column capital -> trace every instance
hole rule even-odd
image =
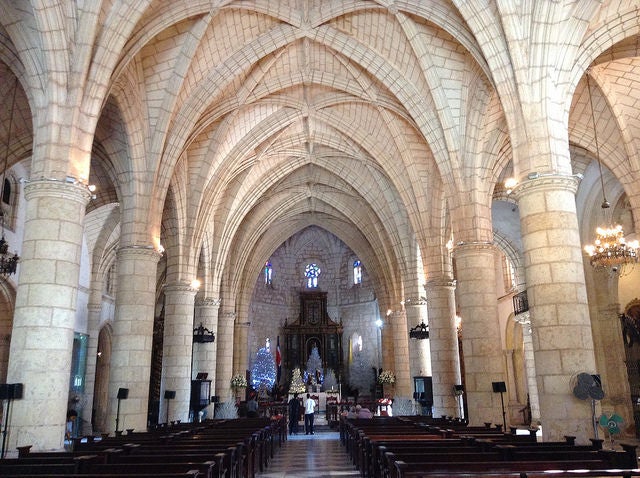
[[[195,302],[196,307],[218,307],[222,304],[222,299],[220,298],[215,298],[206,297],[196,300],[196,304]]]
[[[478,252],[486,252],[488,251],[493,253],[496,249],[494,243],[490,241],[459,241],[454,247],[453,252],[454,256],[477,253]]]
[[[435,278],[433,279],[428,279],[424,285],[425,292],[431,289],[441,288],[455,290],[457,282],[455,279],[445,278]]]
[[[155,259],[156,262],[158,262],[162,256],[162,253],[157,250],[151,245],[126,245],[118,248],[117,253],[118,257],[131,256],[145,256],[148,258]]]
[[[530,311],[526,311],[514,316],[514,320],[518,323],[522,325],[523,331],[525,335],[531,334],[531,325],[532,327],[531,320]]]
[[[67,182],[62,180],[44,178],[40,179],[27,181],[24,190],[26,199],[28,200],[53,196],[62,198],[72,200],[85,205],[89,202],[91,195],[87,185],[77,182]]]
[[[579,183],[578,177],[571,175],[567,175],[552,173],[535,175],[535,173],[531,173],[529,178],[516,186],[513,190],[514,197],[518,200],[530,193],[547,190],[565,190],[575,194]]]
[[[166,292],[179,292],[191,294],[196,294],[199,289],[190,285],[191,284],[180,282],[173,282],[175,283],[164,284],[162,289]]]
[[[426,299],[423,297],[410,297],[404,299],[404,304],[405,308],[411,306],[417,306],[426,305],[427,303]]]

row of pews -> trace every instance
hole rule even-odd
[[[254,478],[256,473],[264,470],[278,448],[282,446],[287,437],[286,417],[206,420],[202,423],[175,424],[149,431],[137,432],[129,429],[126,434],[74,440],[73,451],[55,452],[32,452],[29,446],[20,447],[18,457],[0,460],[0,476],[7,478],[27,477],[74,478],[85,478],[89,476],[99,478]]]
[[[340,441],[363,478],[430,478],[463,476],[469,478],[478,476],[498,478],[585,477],[623,477],[640,476],[635,445],[621,445],[621,450],[603,449],[603,440],[591,439],[590,445],[575,445],[575,437],[568,436],[561,442],[538,442],[534,431],[524,434],[517,434],[514,427],[508,433],[487,423],[483,426],[472,426],[456,421],[423,417],[375,417],[371,419],[340,419]]]

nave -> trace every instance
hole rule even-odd
[[[316,428],[314,435],[305,435],[301,428],[298,434],[289,436],[288,440],[269,463],[268,467],[261,473],[256,474],[256,478],[308,478],[360,476],[340,443],[338,432],[321,426]]]

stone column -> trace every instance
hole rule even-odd
[[[425,288],[428,309],[432,379],[434,404],[433,409],[434,416],[460,416],[458,399],[453,392],[454,385],[461,385],[461,378],[455,310],[455,293],[456,281],[447,279],[433,279],[427,281]]]
[[[93,289],[89,298],[88,311],[88,335],[87,360],[85,380],[85,402],[82,412],[83,422],[88,428],[82,430],[82,434],[89,435],[93,433],[91,426],[93,409],[93,402],[96,374],[99,327],[102,308],[101,301],[96,303],[96,298],[102,296],[101,291],[98,293]]]
[[[587,443],[593,432],[590,401],[582,401],[573,396],[570,384],[573,376],[579,372],[595,373],[595,355],[588,307],[580,240],[576,213],[575,194],[577,182],[573,176],[547,175],[524,181],[514,190],[519,203],[522,239],[526,271],[527,293],[530,310],[541,413],[543,437],[545,441],[561,440],[564,435],[576,435],[578,443]]]
[[[601,402],[602,411],[610,415],[614,412],[623,418],[625,424],[630,424],[634,422],[632,401],[628,399],[631,395],[627,370],[625,363],[626,357],[624,353],[625,344],[623,343],[621,322],[618,313],[618,303],[601,304],[599,300],[597,314],[594,320],[594,340],[596,348],[602,386],[605,392],[605,396]],[[611,351],[620,351],[620,353],[611,353]]]
[[[192,361],[194,318],[194,301],[197,289],[188,284],[182,283],[167,284],[164,289],[165,303],[164,335],[163,342],[163,364],[162,368],[163,382],[163,390],[175,391],[175,399],[168,401],[164,400],[164,392],[161,393],[162,403],[161,410],[164,409],[168,421],[180,421],[187,422],[189,418],[192,369]],[[170,409],[166,408],[170,402]]]
[[[194,344],[193,354],[194,355],[192,377],[199,372],[203,372],[208,374],[208,379],[212,381],[212,395],[219,395],[216,391],[215,387],[216,381],[216,357],[218,344],[220,340],[218,329],[218,312],[221,300],[212,298],[204,298],[200,300],[196,300],[196,325],[202,324],[203,327],[215,333],[215,338],[214,342],[208,343],[198,343]],[[214,416],[213,404],[207,408],[207,416],[211,418]]]
[[[23,383],[23,398],[11,402],[11,425],[5,450],[15,450],[16,446],[33,445],[32,451],[59,450],[63,448],[71,361],[76,313],[82,241],[84,211],[89,198],[88,190],[83,185],[51,180],[36,180],[25,185],[26,211],[24,237],[8,366],[7,383]]]
[[[116,430],[116,424],[118,400],[117,396],[120,388],[128,389],[128,398],[120,401],[120,411],[118,423],[118,430],[134,429],[141,431],[147,429],[147,419],[155,305],[157,263],[161,255],[151,246],[133,246],[120,247],[117,254],[117,287],[109,388],[109,412],[108,425]]]
[[[389,317],[392,329],[392,348],[387,350],[385,353],[389,353],[393,358],[394,362],[393,370],[396,378],[395,389],[395,397],[402,397],[411,398],[413,389],[412,379],[410,375],[409,358],[408,354],[409,350],[407,320],[406,312],[403,307],[402,311],[396,311]]]
[[[419,376],[431,376],[432,374],[430,355],[430,340],[426,339],[422,340],[410,340],[408,341],[409,349],[410,371],[410,377]],[[407,327],[410,329],[422,323],[428,324],[427,309],[427,305],[426,300],[419,298],[405,300],[405,308],[407,319]]]
[[[464,355],[465,381],[467,402],[470,424],[477,425],[487,422],[502,424],[503,418],[500,393],[493,393],[492,382],[505,382],[504,362],[501,344],[501,332],[499,328],[496,286],[496,252],[493,245],[485,242],[459,243],[454,251],[456,261],[459,311],[462,321],[462,343]]]
[[[236,320],[234,327],[234,348],[233,353],[234,373],[243,373],[249,368],[248,347],[248,337],[250,322],[239,322]]]
[[[217,354],[215,386],[216,393],[220,398],[221,401],[228,401],[233,399],[233,393],[230,383],[232,377],[234,373],[233,366],[234,321],[236,316],[235,312],[224,312],[219,318],[218,327],[218,332],[216,340],[218,344],[217,349]],[[243,373],[244,370],[235,372]]]
[[[515,319],[522,325],[523,335],[523,347],[527,385],[529,396],[529,400],[531,411],[531,422],[532,426],[538,425],[541,419],[536,377],[536,371],[533,347],[531,325],[529,311],[517,315]]]
[[[514,349],[508,349],[504,351],[505,361],[507,369],[507,375],[506,373],[507,381],[506,383],[508,392],[508,400],[509,404],[518,402],[516,381],[514,365]]]

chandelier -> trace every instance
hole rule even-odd
[[[584,248],[590,259],[590,264],[597,270],[605,270],[611,273],[621,275],[638,261],[638,253],[639,245],[638,241],[626,241],[623,230],[621,225],[609,226],[596,228],[596,237],[593,244],[588,245]],[[594,138],[603,198],[601,207],[604,212],[611,206],[606,197],[602,171],[594,112],[589,77],[591,72],[587,72],[586,79],[594,134]]]
[[[409,330],[409,336],[411,339],[424,340],[429,338],[429,328],[427,324],[426,325],[423,320],[422,322]]]
[[[2,230],[2,234],[0,240],[0,275],[7,276],[16,273],[19,258],[17,253],[12,254],[8,253],[9,245],[4,236],[5,222],[5,210],[0,208],[0,225]],[[14,88],[11,106],[4,161],[2,176],[2,182],[0,190],[0,202],[4,202],[5,198],[5,179],[7,168],[10,145],[11,131],[13,120],[15,106],[16,94],[18,86],[18,80],[16,77]]]
[[[201,322],[199,326],[193,329],[193,343],[213,343],[215,340],[215,333],[207,328],[205,328]]]

